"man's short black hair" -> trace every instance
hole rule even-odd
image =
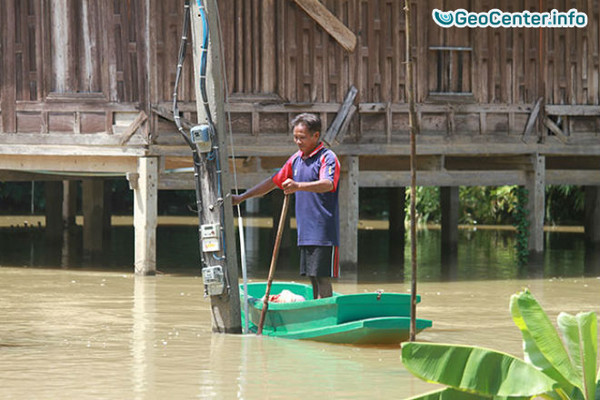
[[[311,134],[321,131],[321,120],[319,116],[315,114],[309,113],[303,113],[298,115],[292,120],[291,124],[292,128],[293,128],[300,124],[304,124],[307,128]]]

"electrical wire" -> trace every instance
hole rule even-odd
[[[202,225],[202,198],[200,180],[200,174],[201,160],[197,148],[183,128],[180,118],[177,102],[177,93],[181,76],[182,67],[185,59],[190,21],[190,1],[186,0],[184,4],[184,13],[181,39],[178,58],[176,75],[173,94],[173,110],[174,120],[178,130],[186,143],[192,151],[192,155],[194,170],[194,176],[196,199],[196,207],[199,224]],[[200,250],[200,259],[202,266],[207,265],[202,250],[202,246],[199,225],[199,235],[198,242]]]

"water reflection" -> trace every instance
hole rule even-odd
[[[600,247],[586,246],[583,233],[551,231],[545,234],[545,252],[531,255],[529,264],[524,267],[517,267],[514,246],[514,233],[507,230],[460,230],[457,248],[449,249],[442,248],[440,231],[424,229],[418,232],[418,268],[420,281],[440,281],[509,279],[551,277],[594,276],[600,274]],[[77,269],[128,271],[133,268],[133,228],[129,226],[115,226],[101,258],[93,260],[83,257],[82,251],[81,228],[64,236],[62,243],[57,245],[47,241],[41,231],[15,231],[8,228],[0,228],[0,265],[38,266]],[[342,269],[342,280],[362,282],[403,282],[410,278],[410,241],[406,241],[404,249],[391,250],[387,231],[360,229],[358,235],[358,268]],[[199,276],[200,272],[197,228],[193,226],[160,225],[157,231],[157,263],[159,272]],[[272,248],[272,228],[246,226],[248,277],[263,280],[267,275]],[[288,249],[282,249],[277,268],[278,279],[298,279],[298,253],[295,244],[295,229],[290,232],[291,243]]]
[[[136,399],[142,399],[147,398],[147,395],[154,392],[154,384],[155,380],[154,373],[155,357],[154,344],[155,338],[154,334],[155,330],[156,298],[156,280],[152,277],[135,276],[134,281],[134,285],[132,315],[133,323],[131,346],[132,360],[132,372],[133,386]]]

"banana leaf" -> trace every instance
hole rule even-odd
[[[580,313],[575,316],[565,313],[560,313],[557,319],[558,326],[562,334],[573,364],[581,380],[577,386],[583,393],[585,399],[593,400],[595,398],[596,386],[597,344],[597,321],[596,314],[592,312]]]
[[[410,398],[406,400],[488,400],[492,399],[492,396],[483,396],[462,391],[450,388],[444,388],[438,390],[421,395]]]
[[[455,389],[467,391],[484,396],[528,397],[553,391],[557,382],[546,375],[533,366],[508,354],[478,347],[473,347],[454,345],[408,342],[402,345],[402,360],[405,367],[414,375],[430,382],[443,384]]]
[[[525,361],[529,360],[534,365],[539,368],[547,375],[558,382],[565,392],[571,392],[573,387],[578,385],[582,380],[581,375],[577,373],[557,332],[545,312],[528,290],[515,295],[511,296],[510,310],[513,320],[522,333],[524,345]]]

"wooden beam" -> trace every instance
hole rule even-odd
[[[356,46],[357,40],[356,35],[339,20],[327,7],[317,0],[294,0],[304,11],[328,33],[345,49],[350,52],[353,52]]]
[[[334,120],[322,137],[322,140],[329,146],[339,143],[338,136],[343,137],[345,132],[341,129],[344,127],[347,129],[349,123],[345,123],[347,119],[351,119],[353,114],[352,109],[354,101],[358,92],[358,90],[353,84],[348,91],[342,104]],[[356,110],[355,106],[353,110]]]
[[[135,243],[135,254],[134,259],[135,273],[139,275],[154,275],[156,272],[156,240],[158,187],[157,183],[158,175],[158,159],[153,157],[141,157],[139,160],[138,170],[139,178],[137,184],[134,188],[134,221]]]
[[[0,14],[2,18],[1,24],[3,32],[2,39],[2,62],[2,73],[0,77],[1,89],[0,99],[1,119],[1,124],[2,132],[16,132],[17,127],[15,106],[16,104],[16,66],[15,59],[16,55],[15,50],[16,31],[15,10],[16,1],[7,1],[2,5],[3,10]]]
[[[541,96],[536,102],[527,121],[523,134],[524,137],[530,134],[533,129],[534,126],[539,114],[541,105],[543,99]]]
[[[0,143],[0,155],[3,155],[0,159],[0,170],[2,166],[4,155],[31,156],[68,156],[113,157],[134,157],[147,155],[148,151],[144,148],[128,146],[126,147],[120,147],[107,145],[103,146],[99,144],[95,147],[93,141],[76,143],[76,145],[69,145],[62,141],[57,141],[53,143],[43,143],[40,145],[36,145],[28,140],[17,144],[11,144],[5,145]],[[25,134],[0,136],[0,141],[9,136],[16,137],[28,136]],[[63,137],[75,139],[73,135],[63,135]],[[32,135],[40,138],[45,135]]]
[[[525,183],[525,171],[419,171],[417,178],[417,186],[480,186],[522,185]],[[410,185],[411,180],[409,171],[360,171],[359,180],[360,187],[385,187],[406,186]]]
[[[528,218],[529,222],[529,250],[536,252],[542,252],[544,248],[543,231],[545,208],[545,187],[546,181],[545,156],[538,154],[532,155],[532,167],[531,171],[526,172],[526,181],[525,186],[528,191],[528,199],[527,208],[529,212]]]
[[[147,115],[144,111],[140,111],[134,120],[125,131],[125,132],[120,135],[120,140],[119,145],[125,145],[147,119]]]
[[[173,111],[161,105],[157,106],[152,106],[152,111],[163,118],[164,118],[172,122],[176,122],[173,115]],[[180,121],[182,125],[185,129],[188,129],[195,125],[194,123],[188,120],[181,116],[180,117]]]
[[[420,171],[417,180],[417,185],[428,186],[440,186],[452,184],[456,186],[482,186],[521,185],[525,185],[525,172],[514,170],[503,171]],[[410,176],[408,171],[369,171],[361,170],[358,181],[360,187],[396,187],[410,183]],[[548,170],[546,174],[546,183],[554,185],[566,184],[577,185],[595,185],[600,186],[600,174],[595,170]],[[195,186],[192,172],[184,173],[161,174],[159,181],[159,190],[193,190]],[[268,171],[258,172],[237,173],[238,188],[245,189],[252,187],[270,175]]]
[[[600,186],[600,175],[597,170],[546,170],[546,184],[551,185],[569,185],[592,186]]]
[[[353,274],[357,272],[358,254],[358,235],[357,237],[359,214],[359,158],[356,156],[346,156],[341,163],[342,167],[339,192],[340,204],[340,265],[343,274],[349,273]]]
[[[600,116],[600,106],[596,105],[545,105],[546,114],[551,115],[557,115],[584,116]]]
[[[234,113],[238,112],[249,113],[254,111],[270,113],[294,113],[311,112],[318,113],[322,112],[333,113],[338,112],[341,104],[332,102],[298,103],[286,103],[282,104],[274,103],[263,103],[256,101],[251,95],[238,98],[236,102],[225,103],[225,110]],[[532,104],[493,103],[485,104],[452,104],[453,109],[456,114],[470,114],[483,112],[497,114],[506,114],[510,113],[521,114],[530,114],[532,110]],[[364,102],[358,104],[360,114],[370,114],[385,113],[388,106],[386,102]],[[420,103],[416,105],[418,111],[424,113],[445,113],[449,110],[447,104]],[[392,113],[408,113],[408,105],[404,103],[390,103]],[[185,112],[195,111],[194,103],[186,102],[180,102],[179,107],[180,111]],[[157,105],[168,109],[171,103],[161,102]]]
[[[117,157],[87,156],[83,157],[79,155],[71,153],[70,155],[58,156],[60,157],[35,154],[9,155],[3,155],[0,158],[0,170],[31,171],[56,171],[60,174],[68,171],[86,173],[114,172],[118,173],[135,172],[137,169],[137,159],[134,157]]]
[[[545,118],[544,118],[543,122],[546,127],[551,130],[551,131],[562,143],[567,144],[568,142],[568,138],[556,123],[547,117]]]

